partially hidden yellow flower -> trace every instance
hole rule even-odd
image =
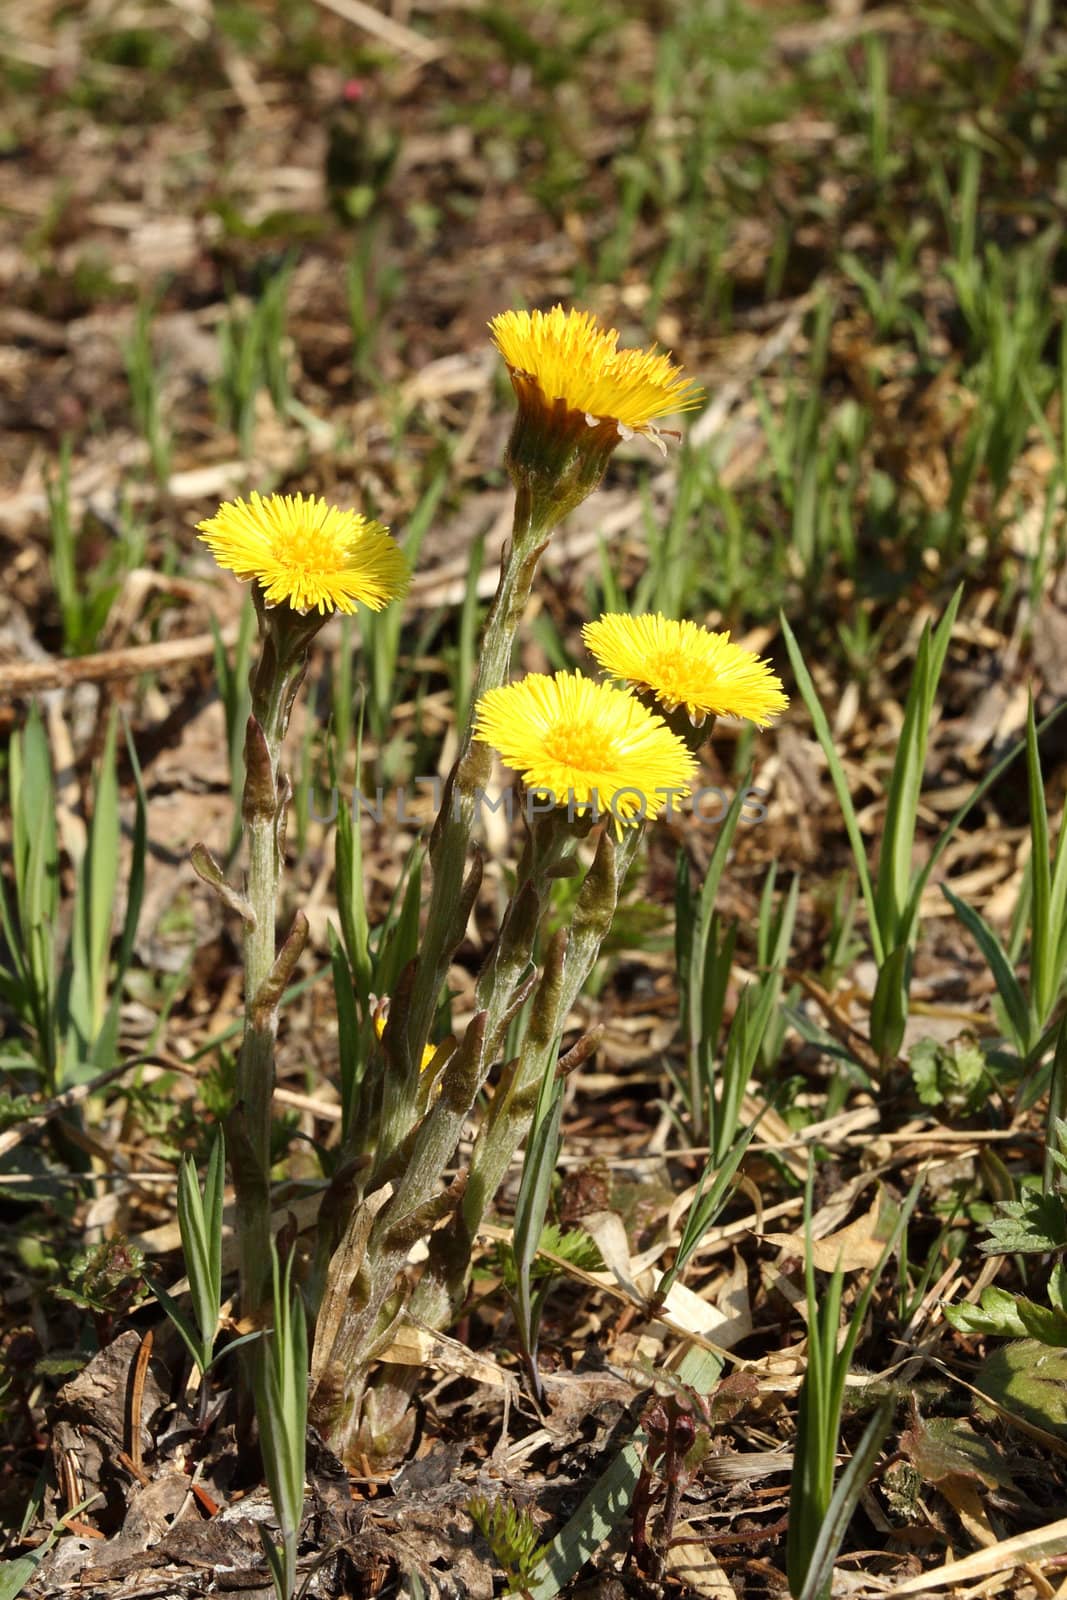
[[[253,491],[248,502],[240,499],[222,504],[214,516],[198,523],[199,537],[208,545],[219,565],[234,572],[240,580],[257,580],[268,606],[287,604],[297,612],[354,612],[359,602],[376,612],[405,592],[409,579],[408,566],[398,545],[384,526],[353,511],[342,510],[315,496],[273,494],[266,498]]]
[[[388,1002],[383,1002],[373,1016],[373,1025],[379,1041],[383,1038],[388,1017]],[[439,1046],[428,1042],[423,1048],[420,1064],[420,1072],[424,1072],[433,1060]]]
[[[781,681],[766,660],[730,642],[729,632],[715,633],[690,621],[673,621],[658,613],[635,616],[609,614],[583,626],[583,637],[592,655],[608,673],[642,691],[650,692],[668,713],[683,707],[694,725],[698,726],[710,715],[744,718],[763,728],[788,707]]]
[[[617,827],[657,815],[672,798],[687,795],[696,764],[682,741],[632,695],[574,672],[553,675],[531,674],[518,682],[487,691],[477,702],[475,738],[494,747],[508,765],[520,772],[528,790],[551,799],[571,815],[612,816]]]
[[[506,311],[489,322],[493,340],[513,375],[532,380],[548,405],[561,400],[570,411],[578,413],[591,425],[611,420],[624,432],[654,433],[657,419],[699,406],[704,392],[672,363],[670,356],[653,348],[618,350],[618,331],[603,328],[591,313],[565,309],[558,304],[549,312]]]

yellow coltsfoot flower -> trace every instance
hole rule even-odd
[[[490,324],[493,339],[514,378],[533,380],[545,405],[561,399],[569,410],[581,414],[589,426],[610,421],[626,432],[653,432],[656,419],[695,407],[702,401],[702,390],[673,364],[669,355],[650,349],[617,350],[619,332],[601,327],[591,312],[566,311],[558,304],[549,312],[508,311],[495,317]]]
[[[532,673],[521,681],[488,691],[477,701],[474,737],[496,749],[507,764],[519,772],[530,793],[548,797],[572,816],[612,816],[617,832],[624,825],[657,815],[673,798],[687,795],[696,764],[682,741],[632,695],[575,673],[559,672],[552,676]]]
[[[373,1014],[373,1024],[376,1035],[379,1040],[383,1038],[388,1018],[389,1006],[388,997],[377,1002],[377,1007]],[[424,1072],[433,1061],[438,1049],[437,1044],[427,1043],[423,1048],[420,1064],[420,1072]]]
[[[535,509],[543,521],[557,520],[599,485],[611,453],[622,439],[639,432],[662,444],[657,427],[659,419],[700,405],[704,392],[674,365],[669,355],[653,349],[618,350],[618,331],[603,328],[592,314],[556,306],[550,312],[505,311],[489,322],[493,341],[506,362],[518,403],[518,415],[508,448],[508,467],[517,486],[526,485],[540,502]]]
[[[668,714],[683,708],[694,727],[700,727],[709,715],[744,718],[763,728],[787,708],[788,702],[780,681],[768,662],[730,642],[729,632],[716,634],[690,621],[676,621],[654,613],[636,616],[609,614],[583,626],[583,638],[592,655],[607,672],[653,698]]]
[[[233,571],[242,580],[257,580],[268,608],[285,604],[300,613],[354,612],[358,603],[378,611],[405,592],[409,579],[407,563],[398,545],[384,526],[353,511],[341,510],[314,496],[274,494],[266,498],[253,491],[248,502],[240,499],[222,504],[214,516],[197,524],[200,539],[208,545],[219,566]]]

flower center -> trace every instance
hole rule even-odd
[[[545,739],[545,748],[548,755],[562,765],[581,771],[601,771],[613,765],[616,758],[614,742],[610,735],[583,722],[562,722],[550,730]]]
[[[302,573],[335,573],[343,567],[346,553],[334,534],[312,524],[288,529],[276,536],[272,543],[272,554],[277,561],[291,571]]]
[[[696,664],[676,651],[668,649],[650,654],[645,681],[662,697],[682,701],[691,699],[703,685],[706,689],[708,674],[705,666]]]

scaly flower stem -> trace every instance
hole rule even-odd
[[[476,1008],[486,1012],[486,1067],[492,1061],[502,1023],[524,974],[532,973],[532,959],[541,919],[549,900],[553,879],[570,869],[569,861],[583,828],[566,820],[565,812],[551,811],[534,819],[517,872],[515,897],[511,901],[496,942],[479,975],[476,990]]]
[[[255,1317],[269,1298],[272,1271],[270,1249],[270,1158],[275,1046],[280,996],[275,922],[284,846],[284,825],[290,785],[280,774],[281,750],[294,699],[306,669],[308,645],[321,622],[289,611],[265,611],[256,589],[263,649],[252,679],[252,710],[245,737],[245,778],[242,812],[248,844],[247,901],[253,913],[245,928],[245,1030],[236,1068],[235,1104],[229,1120],[228,1131],[236,1200],[241,1315]],[[287,944],[291,968],[304,939],[299,920]]]
[[[359,1426],[359,1404],[368,1366],[388,1329],[400,1274],[412,1243],[455,1206],[457,1199],[443,1196],[442,1175],[452,1159],[473,1102],[492,1065],[510,1017],[533,978],[532,951],[553,878],[581,835],[582,827],[567,822],[563,813],[553,811],[535,819],[519,868],[519,887],[478,983],[478,1014],[443,1074],[440,1095],[405,1150],[401,1172],[389,1174],[396,1184],[395,1192],[364,1226],[357,1214],[350,1225],[353,1240],[362,1233],[361,1267],[351,1284],[340,1284],[332,1272],[329,1293],[347,1302],[329,1353],[330,1367],[348,1376],[347,1426]],[[335,1421],[324,1404],[317,1414],[321,1423],[333,1429]],[[343,1262],[354,1255],[343,1244],[336,1259]]]
[[[423,1047],[428,1039],[440,993],[454,952],[465,931],[456,918],[477,808],[478,790],[486,784],[491,767],[491,752],[472,740],[477,696],[506,682],[510,669],[515,637],[550,528],[535,520],[531,492],[520,485],[517,490],[512,537],[503,561],[497,592],[486,624],[477,677],[456,760],[446,785],[441,810],[430,844],[432,883],[426,925],[421,944],[407,1035],[409,1057],[406,1074],[414,1095]],[[402,1127],[382,1129],[384,1147],[391,1150],[394,1134],[401,1137],[410,1121],[410,1106],[400,1105],[395,1112]]]
[[[569,937],[555,961],[550,958],[536,996],[531,1023],[509,1083],[501,1083],[476,1140],[463,1202],[453,1221],[433,1237],[429,1262],[411,1301],[412,1316],[432,1327],[444,1326],[463,1304],[475,1235],[505,1176],[515,1152],[528,1129],[534,1101],[545,1071],[557,1052],[569,1016],[596,961],[615,912],[620,891],[639,844],[642,827],[629,827],[617,845],[606,829],[579,896]]]

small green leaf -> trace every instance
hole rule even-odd
[[[1062,1310],[1049,1306],[1043,1306],[1020,1296],[1017,1304],[1018,1314],[1026,1333],[1048,1346],[1067,1347],[1067,1316]]]
[[[1007,1411],[1015,1413],[1026,1421],[1067,1438],[1067,1349],[1046,1347],[1032,1338],[997,1348],[986,1358],[979,1371],[975,1386]]]
[[[965,1034],[946,1045],[928,1037],[921,1040],[911,1049],[909,1066],[921,1103],[934,1106],[944,1105],[950,1113],[960,1115],[975,1111],[986,1099],[989,1074],[984,1054],[972,1036]]]
[[[965,1304],[943,1307],[944,1316],[951,1326],[966,1334],[991,1334],[996,1336],[1017,1338],[1025,1335],[1026,1329],[1018,1312],[1016,1296],[994,1286],[987,1286],[982,1292],[980,1306]]]
[[[1067,1210],[1061,1197],[1055,1193],[1046,1195],[1028,1189],[1019,1201],[1001,1201],[995,1207],[993,1219],[988,1228],[988,1238],[980,1245],[985,1254],[1044,1253],[1067,1248]]]

